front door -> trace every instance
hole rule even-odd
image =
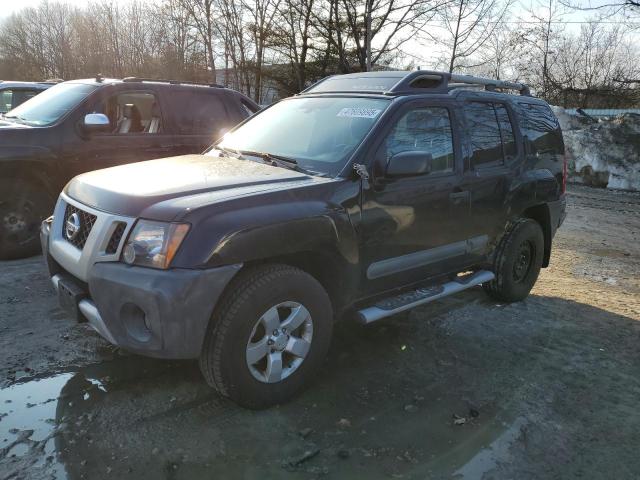
[[[367,295],[454,271],[465,264],[470,250],[478,248],[469,237],[466,226],[469,218],[469,192],[462,187],[462,164],[458,125],[453,108],[445,103],[429,102],[411,102],[398,112],[376,149],[370,188],[364,191],[362,211],[361,250],[363,269],[363,294]],[[432,158],[430,172],[402,177],[391,177],[385,172],[390,158],[400,153],[409,151],[421,152]]]
[[[73,175],[103,168],[173,155],[176,151],[173,135],[166,131],[161,105],[156,94],[151,91],[122,91],[105,97],[86,107],[77,122],[81,123],[85,113],[103,113],[110,119],[110,131],[102,133],[84,134],[63,145],[63,153],[71,170]]]

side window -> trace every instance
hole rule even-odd
[[[430,107],[411,110],[401,117],[386,139],[384,146],[387,160],[391,157],[401,152],[412,151],[424,152],[433,156],[431,173],[446,172],[452,172],[454,168],[454,156],[453,141],[450,117],[447,109],[442,107]]]
[[[241,100],[241,104],[242,110],[244,114],[244,118],[246,118],[252,116],[257,110],[251,105],[243,100]]]
[[[564,149],[560,129],[558,122],[550,108],[541,105],[527,104],[521,104],[524,115],[521,116],[520,125],[523,135],[527,136],[529,143],[534,153],[562,153]]]
[[[517,152],[517,147],[512,124],[509,117],[508,112],[505,106],[500,104],[495,104],[496,113],[498,120],[501,132],[504,154],[505,158],[507,158],[515,156]]]
[[[102,101],[92,109],[92,113],[103,113],[109,118],[111,126],[111,132],[106,135],[142,134],[154,134],[162,132],[162,122],[159,105],[154,94],[146,92],[127,92],[114,95]]]
[[[498,165],[503,163],[502,139],[498,122],[498,117],[492,103],[475,102],[471,102],[465,105],[465,110],[467,122],[468,132],[473,153],[471,161],[473,168]]]
[[[13,91],[11,103],[11,108],[15,108],[30,99],[37,95],[40,91],[31,90],[27,89],[18,89]]]
[[[216,136],[221,129],[229,126],[228,114],[225,106],[222,100],[217,94],[210,92],[198,92],[185,91],[174,94],[174,112],[177,128],[177,133],[185,135],[207,135]]]
[[[8,89],[0,92],[0,113],[5,114],[12,109],[12,103],[13,91]]]

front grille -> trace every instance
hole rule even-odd
[[[111,254],[115,254],[122,239],[127,224],[124,222],[117,222],[117,225],[111,236],[104,253]]]
[[[62,236],[68,241],[78,248],[82,250],[92,229],[97,217],[94,215],[77,208],[71,204],[67,204],[62,227]],[[78,215],[79,223],[79,228],[75,234],[68,235],[67,223],[75,213]]]

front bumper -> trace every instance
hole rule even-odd
[[[90,270],[86,284],[71,276],[51,255],[48,248],[50,226],[44,221],[41,230],[41,243],[54,288],[60,293],[61,284],[68,284],[81,293],[74,295],[78,311],[98,333],[111,343],[129,351],[152,357],[177,359],[199,357],[209,321],[218,300],[224,289],[240,268],[240,264],[202,270],[180,269],[158,270],[142,267],[131,266],[116,262],[95,263]]]

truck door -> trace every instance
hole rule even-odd
[[[467,147],[469,151],[469,164],[464,177],[464,188],[471,193],[471,213],[469,227],[471,234],[475,236],[487,236],[490,240],[503,231],[509,212],[509,192],[513,177],[513,170],[522,155],[518,148],[511,119],[513,115],[504,103],[492,101],[466,101],[463,110],[465,115]]]
[[[456,270],[465,264],[470,249],[478,248],[467,235],[465,226],[469,219],[469,192],[462,187],[462,162],[458,121],[451,105],[434,101],[409,102],[398,111],[372,151],[374,157],[370,187],[364,190],[362,208],[361,255],[363,268],[363,294],[370,294]],[[420,152],[432,158],[430,172],[404,176],[390,176],[387,171],[389,160],[402,152]]]
[[[170,156],[172,152],[172,136],[166,132],[166,122],[164,113],[156,93],[148,90],[128,90],[101,96],[95,101],[88,104],[77,119],[79,135],[74,135],[73,141],[65,142],[62,147],[62,153],[74,175],[84,172],[129,163]],[[83,134],[80,126],[86,113],[103,113],[110,119],[110,131],[103,133]]]
[[[175,92],[169,101],[174,105],[172,119],[174,139],[175,154],[200,154],[211,145],[227,131],[241,121],[240,113],[230,108],[228,98],[216,88],[208,88],[200,87],[198,91],[194,89]]]

